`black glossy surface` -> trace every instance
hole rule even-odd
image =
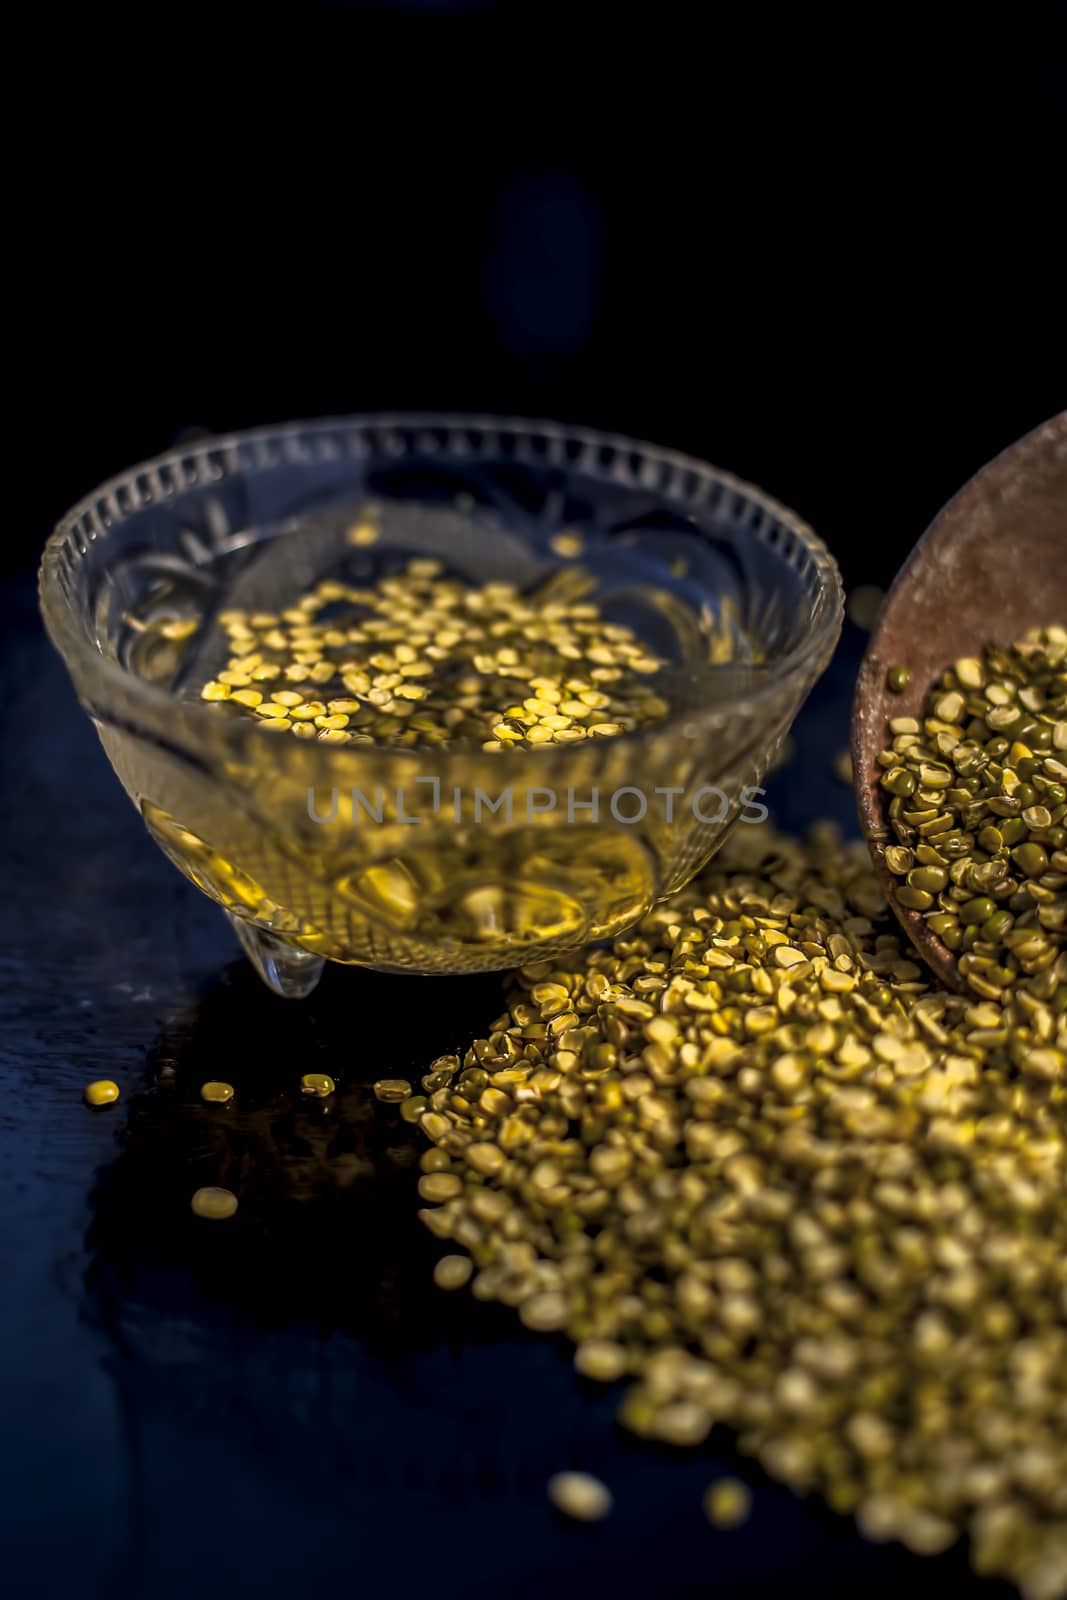
[[[221,915],[163,860],[130,808],[38,627],[30,584],[3,590],[2,938],[0,996],[0,1370],[5,1398],[0,1457],[5,1570],[13,1596],[223,1600],[330,1592],[458,1600],[587,1595],[758,1596],[806,1590],[826,1596],[958,1593],[970,1585],[958,1550],[932,1563],[862,1543],[846,1523],[760,1479],[748,1526],[715,1534],[699,1512],[702,1489],[730,1460],[728,1444],[691,1456],[662,1454],[631,1442],[613,1426],[613,1399],[576,1382],[564,1347],[517,1332],[512,1314],[438,1293],[428,1281],[437,1246],[416,1221],[411,1131],[369,1094],[374,1077],[407,1073],[481,1029],[497,1009],[498,979],[411,980],[333,968],[312,1000],[291,1006],[268,995],[242,961]],[[854,827],[851,795],[829,772],[845,741],[850,690],[862,640],[852,632],[797,729],[804,754],[772,780],[776,813],[791,825],[830,811]],[[544,1480],[564,1465],[592,1469],[614,1489],[616,1515],[595,1529],[563,1526],[545,1504]],[[197,1223],[187,1206],[193,1188],[217,1180],[240,1190],[241,1210],[226,1226]],[[307,1069],[328,1070],[340,1083],[335,1106],[305,1106],[291,1090]],[[92,1113],[80,1101],[84,1083],[113,1076],[124,1091],[118,1106]],[[238,1085],[236,1109],[204,1108],[196,1091],[212,1075]]]

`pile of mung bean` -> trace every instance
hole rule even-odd
[[[932,1554],[967,1536],[975,1569],[1012,1578],[1031,1600],[1067,1595],[1067,1020],[1063,950],[1026,972],[1012,928],[1055,932],[1040,913],[1063,898],[1059,884],[1025,872],[1005,900],[1012,926],[996,932],[1025,975],[1013,1001],[1005,984],[966,998],[943,989],[904,951],[863,847],[847,848],[824,826],[804,844],[741,828],[703,875],[614,942],[513,974],[506,1009],[462,1055],[438,1058],[405,1108],[429,1139],[419,1184],[427,1227],[471,1256],[473,1296],[514,1306],[525,1327],[567,1335],[584,1378],[627,1382],[619,1416],[640,1437],[696,1447],[721,1423],[772,1476],[855,1517],[865,1534]],[[1035,727],[1011,731],[1030,754],[985,753],[983,786],[1011,770],[1034,791],[1017,810],[1055,809],[1041,764],[1060,736],[1034,740],[1052,696],[1047,668],[1041,703],[1020,678],[1021,655],[990,656],[980,677],[1014,686],[986,704],[1018,706]],[[939,691],[962,699],[936,714],[926,761],[952,762],[940,734],[978,744],[971,684]],[[981,844],[969,817],[952,831],[994,861],[1024,841]],[[1059,826],[1041,817],[1026,836]]]
[[[201,688],[201,698],[259,719],[272,730],[332,744],[445,747],[470,741],[486,750],[527,749],[615,736],[665,716],[669,708],[650,681],[663,665],[628,626],[607,620],[588,594],[592,582],[577,568],[550,577],[537,594],[523,595],[508,581],[471,586],[444,575],[440,561],[417,558],[370,588],[324,580],[280,612],[223,611],[219,619],[231,651],[224,668]]]
[[[955,955],[961,977],[979,998],[993,1002],[1011,999],[1015,1024],[1027,1023],[1043,1040],[1051,1037],[1052,1018],[1067,1011],[1067,978],[1063,953],[1067,943],[1067,628],[1034,629],[1011,648],[987,647],[982,657],[958,659],[930,688],[921,718],[900,717],[890,721],[891,744],[881,754],[882,784],[890,797],[889,822],[897,841],[884,850],[888,867],[901,881],[893,892],[901,905],[922,913],[928,926]]]

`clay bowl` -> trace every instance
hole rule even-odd
[[[925,960],[948,985],[962,987],[954,955],[928,928],[921,913],[899,905],[892,890],[896,880],[885,863],[885,846],[894,842],[888,825],[888,796],[881,786],[877,755],[887,742],[887,722],[892,717],[919,716],[929,683],[958,657],[977,655],[988,641],[1008,645],[1031,627],[1067,622],[1067,412],[1060,413],[1027,435],[982,468],[940,512],[916,546],[890,590],[861,667],[853,703],[851,749],[857,806],[875,865],[900,924]],[[890,692],[885,681],[889,666],[906,664],[912,677],[904,693]]]

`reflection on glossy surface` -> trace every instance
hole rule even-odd
[[[401,1070],[416,1082],[433,1056],[464,1041],[464,1017],[496,1004],[500,981],[491,977],[434,987],[434,1008],[416,1003],[425,990],[419,979],[354,973],[339,974],[303,1006],[294,1008],[263,996],[250,972],[238,966],[207,991],[197,1009],[172,1020],[152,1050],[147,1087],[131,1099],[120,1157],[102,1174],[94,1193],[89,1284],[97,1316],[124,1321],[176,1273],[211,1301],[256,1327],[305,1323],[347,1330],[388,1353],[422,1347],[440,1337],[441,1300],[430,1280],[439,1247],[416,1218],[418,1158],[426,1143],[394,1106],[377,1100],[371,1084],[386,1071]],[[232,1191],[240,1207],[224,1228],[205,1228],[189,1210],[193,1192],[210,1185]],[[328,1072],[335,1091],[321,1100],[302,1092],[302,1078]],[[235,1094],[224,1104],[204,1101],[202,1085],[217,1079],[232,1085]],[[369,1051],[362,1016],[379,1022],[395,1017],[384,1060],[385,1035],[376,1026]]]

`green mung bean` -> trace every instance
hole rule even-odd
[[[968,987],[984,998],[993,992],[1040,995],[1045,969],[1067,982],[1067,884],[1052,862],[1067,823],[1067,795],[1053,751],[1067,712],[1067,627],[1033,629],[1009,649],[988,646],[981,657],[963,658],[943,672],[928,694],[914,745],[901,736],[891,721],[892,748],[882,752],[882,784],[893,797],[889,810],[898,843],[885,849],[886,866],[905,882],[893,891],[901,905],[923,913],[930,927],[958,956],[959,970]],[[919,855],[932,849],[941,861]],[[911,799],[913,808],[893,810]],[[911,854],[922,866],[911,867]]]

